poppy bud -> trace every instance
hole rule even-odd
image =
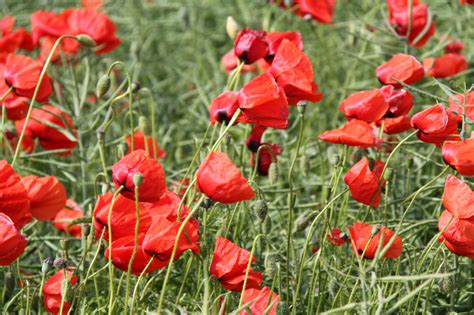
[[[140,116],[139,119],[138,123],[139,129],[144,135],[146,135],[150,134],[150,122],[148,118],[144,116]]]
[[[444,294],[448,294],[452,293],[454,286],[454,282],[452,278],[453,277],[444,277],[446,278],[441,278],[439,281],[439,289],[440,293]]]
[[[96,42],[88,35],[84,34],[81,34],[76,36],[77,41],[84,47],[93,48],[97,46]]]
[[[306,110],[307,104],[307,102],[305,101],[299,101],[297,104],[297,108],[300,115],[301,116],[303,116]]]
[[[109,184],[104,182],[103,184],[102,182],[101,189],[102,194],[103,194],[107,193],[110,187],[110,185]]]
[[[268,277],[273,277],[273,276],[276,271],[276,254],[274,253],[267,253],[267,255],[265,257],[264,263],[265,269],[265,273],[266,273]]]
[[[67,252],[67,251],[69,247],[69,239],[61,239],[59,243],[62,250]]]
[[[7,292],[13,292],[15,288],[16,284],[15,278],[13,274],[10,272],[6,272],[5,275],[4,279],[5,285],[5,289],[6,287]]]
[[[279,171],[278,166],[276,162],[272,162],[270,165],[268,172],[269,177],[271,185],[272,184],[276,184],[278,180],[279,176]]]
[[[90,224],[84,224],[83,227],[82,232],[84,236],[85,237],[87,238],[90,233],[91,229],[91,228]]]
[[[270,216],[266,216],[265,220],[263,221],[263,225],[262,229],[263,233],[268,235],[271,232],[272,224]]]
[[[309,171],[310,167],[310,162],[307,156],[305,155],[304,154],[300,160],[300,165],[301,171],[303,175],[304,176],[308,176]]]
[[[132,94],[137,92],[141,89],[141,85],[140,82],[137,81],[133,81],[131,84],[131,92]]]
[[[66,260],[62,258],[56,258],[55,260],[54,258],[53,265],[56,267],[60,267],[62,268],[67,266],[67,260]]]
[[[312,223],[312,221],[317,213],[318,212],[312,212],[314,213],[306,214],[305,214],[299,217],[296,221],[296,231],[298,232],[302,231]]]
[[[55,261],[51,258],[49,257],[43,260],[43,261],[41,270],[42,274],[46,274],[49,270],[50,266],[52,266],[54,262]]]
[[[122,143],[117,146],[117,158],[120,159],[124,157],[127,154],[128,150],[128,146],[124,143]]]
[[[235,39],[236,36],[240,29],[239,25],[237,23],[232,16],[228,16],[226,22],[226,31],[228,35],[231,39]]]
[[[103,74],[99,79],[96,86],[96,94],[97,98],[101,98],[107,93],[110,88],[111,84],[111,80],[109,76],[107,74]]]
[[[134,174],[133,179],[133,180],[135,187],[139,187],[142,184],[144,177],[142,173],[141,173],[138,172]]]
[[[256,200],[253,205],[253,209],[256,215],[259,219],[264,220],[268,212],[268,208],[267,204],[264,200],[258,199],[260,200]]]

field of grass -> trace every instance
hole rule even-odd
[[[442,199],[446,176],[452,174],[461,177],[443,162],[440,148],[417,139],[413,130],[387,137],[382,147],[365,149],[320,141],[318,137],[323,131],[341,127],[347,120],[337,107],[352,93],[381,87],[374,70],[397,53],[411,54],[419,60],[443,54],[443,34],[464,42],[463,54],[468,61],[474,60],[474,6],[462,5],[456,0],[426,0],[436,24],[436,33],[423,48],[411,48],[405,40],[397,37],[389,25],[386,1],[379,0],[337,0],[332,25],[304,19],[265,0],[109,0],[101,10],[116,23],[121,45],[109,54],[97,55],[85,49],[79,52],[73,63],[51,65],[48,72],[56,83],[49,103],[68,112],[78,131],[78,145],[70,156],[57,156],[39,148],[33,153],[20,152],[13,169],[20,175],[55,176],[84,211],[81,238],[72,237],[54,228],[52,222],[34,220],[20,230],[29,242],[22,256],[9,266],[0,266],[0,306],[5,314],[46,314],[42,291],[45,281],[65,266],[77,276],[77,284],[63,283],[59,302],[71,304],[70,314],[143,314],[156,312],[166,314],[236,314],[250,305],[242,303],[240,292],[227,291],[209,271],[217,236],[223,236],[252,253],[256,260],[252,265],[253,270],[263,272],[263,283],[280,297],[277,314],[428,314],[469,313],[474,310],[474,264],[468,257],[456,256],[439,240],[438,220],[444,208]],[[111,168],[123,155],[125,139],[132,127],[139,128],[139,116],[148,117],[150,129],[167,155],[161,159],[169,189],[181,188],[180,179],[192,177],[218,138],[220,151],[225,151],[258,193],[256,199],[228,204],[215,203],[208,207],[200,206],[205,197],[196,187],[190,187],[183,200],[200,224],[200,254],[185,251],[178,260],[148,274],[130,275],[117,269],[103,254],[108,245],[103,236],[95,241],[93,210],[99,195],[117,190],[111,180]],[[209,106],[212,100],[231,85],[230,78],[237,78],[232,90],[239,90],[257,74],[253,73],[226,73],[221,63],[221,57],[235,45],[226,33],[226,19],[231,15],[240,26],[267,31],[301,32],[304,43],[304,51],[312,62],[316,81],[324,97],[319,103],[308,102],[303,115],[294,107],[290,107],[290,125],[286,130],[267,129],[264,142],[281,145],[283,150],[277,161],[278,175],[254,177],[245,141],[251,130],[248,124],[233,125],[224,135],[225,125],[209,124]],[[396,232],[403,240],[403,252],[397,259],[363,259],[354,252],[350,240],[340,247],[333,246],[326,236],[334,227],[349,235],[348,228],[356,222],[379,224]],[[343,177],[362,156],[386,162],[380,207],[376,209],[353,200]],[[436,104],[448,105],[449,96],[472,89],[474,69],[470,61],[468,70],[450,79],[427,78],[406,88],[415,96],[412,115]],[[1,14],[15,16],[17,25],[30,28],[30,14],[40,9],[56,11],[80,6],[79,1],[45,0],[2,0],[0,6]],[[122,62],[114,68],[110,92],[95,101],[96,82],[116,60]],[[140,90],[115,101],[113,115],[110,104],[115,97],[127,91],[127,72],[132,82],[139,82]],[[0,159],[12,163],[13,151],[1,146]],[[267,217],[259,215],[255,200],[264,200],[268,208]],[[466,139],[470,137],[470,120],[463,121]],[[66,260],[56,266],[44,262],[48,258]],[[1,128],[14,128],[14,123],[7,121]],[[125,229],[134,229],[134,222]],[[38,53],[25,53],[35,57]],[[133,113],[129,113],[130,100]]]

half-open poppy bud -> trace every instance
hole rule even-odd
[[[459,115],[461,115],[465,114],[469,119],[474,120],[474,91],[472,91],[465,94],[458,94],[453,97],[449,97],[449,107],[451,110]]]
[[[317,91],[318,87],[314,80],[314,74],[312,64],[310,60],[295,44],[285,38],[281,43],[275,56],[269,71],[275,78],[278,85],[283,88],[290,105],[295,105],[299,102],[305,100],[313,102],[321,101],[323,94]]]
[[[68,199],[64,208],[57,213],[54,219],[54,224],[55,228],[72,236],[78,238],[80,238],[82,234],[82,229],[80,224],[76,224],[72,225],[72,221],[76,220],[84,217],[84,212],[82,208],[72,199]]]
[[[145,136],[142,131],[136,130],[133,136],[134,138],[134,150],[144,150],[152,157],[156,159],[159,158],[164,158],[167,156],[167,152],[162,149],[159,144],[157,140],[156,140],[151,136]],[[129,149],[128,153],[131,153],[131,136],[127,136],[126,140]]]
[[[348,120],[353,118],[365,121],[369,123],[374,122],[382,118],[387,112],[389,108],[389,105],[386,101],[384,96],[379,89],[374,89],[372,90],[357,92],[351,95],[342,102],[339,108],[344,114]]]
[[[392,85],[388,85],[381,88],[380,89],[385,98],[385,99],[389,106],[389,108],[385,116],[385,117],[392,118],[407,115],[410,111],[413,105],[413,96],[410,92],[405,89],[395,89]]]
[[[351,192],[352,197],[356,200],[366,205],[370,205],[374,208],[378,208],[380,204],[381,188],[385,181],[381,177],[384,166],[384,163],[380,161],[376,161],[372,170],[367,157],[363,157],[359,162],[352,166],[344,178],[345,183],[348,185]]]
[[[214,275],[220,281],[223,288],[232,291],[238,292],[242,290],[248,265],[250,258],[250,252],[241,248],[234,243],[222,237],[217,237],[213,257],[210,268],[210,274]],[[246,284],[246,288],[252,288],[259,289],[262,281],[262,273],[253,271],[250,266]],[[256,261],[256,257],[252,257],[252,262]]]
[[[249,314],[255,314],[253,315],[261,314],[276,315],[280,298],[277,293],[271,291],[270,287],[264,287],[260,289],[252,288],[246,289],[243,294],[242,301],[243,304],[250,303],[248,309],[252,312]],[[239,313],[241,315],[249,315],[247,308]],[[266,309],[270,307],[269,311]]]
[[[295,0],[294,2],[298,5],[297,14],[305,18],[309,17],[319,22],[327,24],[331,24],[332,22],[336,0]]]
[[[396,235],[393,231],[385,227],[380,227],[374,231],[374,226],[361,222],[357,222],[348,228],[350,233],[351,241],[354,251],[359,256],[363,255],[364,258],[369,259],[375,258],[383,234],[383,242],[381,246],[381,251],[385,250],[388,243],[395,237],[395,241],[393,243],[383,256],[383,258],[398,258],[401,254],[403,247],[403,245],[401,237]]]
[[[459,174],[463,176],[470,177],[474,176],[474,138],[470,138],[462,141],[445,141],[442,147],[442,156],[445,163],[449,165],[453,168],[457,170]]]
[[[428,58],[424,59],[423,64],[425,70],[427,75],[431,77],[438,78],[448,78],[456,75],[468,69],[468,62],[464,56],[456,53],[449,53],[442,56],[434,58]]]
[[[66,190],[56,177],[52,176],[41,177],[31,176],[22,177],[22,182],[28,193],[28,198],[30,201],[30,211],[35,219],[42,221],[47,221],[52,220],[61,209],[63,209],[66,204],[67,196]]]
[[[30,203],[28,198],[28,194],[22,182],[21,178],[9,164],[5,160],[0,160],[0,178],[2,179],[0,185],[0,212],[4,213],[11,218],[17,228],[19,229],[31,221],[32,217],[30,210]]]
[[[376,72],[377,78],[382,84],[391,85],[398,88],[403,86],[397,81],[400,81],[406,84],[412,84],[418,82],[424,78],[424,72],[423,65],[413,56],[400,53],[396,55],[387,62],[377,67]]]
[[[416,136],[422,141],[428,143],[432,143],[439,146],[446,140],[459,140],[458,123],[458,116],[449,109],[440,104],[437,104],[416,114],[412,118],[412,126],[419,131]]]
[[[227,155],[222,152],[211,152],[202,162],[197,172],[197,183],[199,190],[213,200],[222,203],[233,203],[241,201],[253,199],[255,195],[246,178],[242,174],[240,170],[235,166]]]
[[[257,61],[258,59],[263,58],[268,54],[268,45],[266,39],[266,33],[246,28],[239,32],[235,40],[234,45],[234,52],[237,57],[243,62],[247,64],[251,64]]]
[[[167,190],[164,171],[162,166],[156,159],[152,158],[143,150],[136,150],[126,155],[111,168],[113,173],[112,177],[116,187],[124,186],[123,187],[121,194],[126,197],[133,200],[135,199],[135,190],[134,175],[140,172],[143,176],[143,181],[138,188],[138,199],[142,202],[151,202],[158,201],[165,192]]]
[[[341,128],[326,131],[319,135],[320,140],[336,144],[345,144],[349,146],[356,146],[366,148],[371,147],[376,145],[376,141],[375,130],[370,124],[361,120],[353,119],[348,122]]]
[[[239,93],[238,101],[247,122],[253,124],[279,129],[284,129],[288,128],[288,118],[289,114],[288,103],[285,93],[282,88],[278,86],[272,75],[267,73],[258,76],[246,84]]]
[[[68,314],[71,306],[69,302],[66,297],[63,297],[63,283],[65,279],[65,274],[67,274],[67,278],[69,290],[72,290],[71,286],[77,285],[78,280],[77,276],[75,276],[73,271],[69,271],[59,270],[45,282],[43,289],[44,301],[44,305],[47,311],[53,314]]]
[[[3,213],[0,213],[0,266],[7,266],[14,262],[17,258],[21,256],[26,246],[27,242],[26,238],[18,231],[10,217]]]

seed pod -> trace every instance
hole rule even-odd
[[[107,74],[103,74],[99,79],[96,86],[96,94],[97,98],[101,98],[107,93],[110,88],[111,84],[111,80],[109,76]]]
[[[273,277],[276,271],[276,254],[272,253],[267,253],[265,257],[264,263],[265,269],[265,274],[269,277]]]
[[[131,90],[132,94],[137,92],[141,89],[141,85],[140,82],[136,81],[133,81],[131,84]]]
[[[54,262],[55,261],[51,258],[49,257],[45,259],[44,259],[42,263],[42,266],[41,270],[42,274],[46,274],[49,270],[50,266],[52,266]]]
[[[135,187],[139,187],[142,183],[144,179],[144,177],[142,173],[138,172],[136,172],[133,177],[133,182],[135,186]]]
[[[16,284],[15,278],[13,274],[9,271],[5,273],[4,280],[5,284],[4,284],[7,291],[8,292],[10,293],[14,291]]]
[[[91,228],[90,224],[84,224],[82,230],[84,237],[86,237],[87,238],[90,233],[91,229]]]
[[[264,220],[267,215],[268,211],[268,207],[266,202],[264,200],[258,199],[260,200],[256,200],[253,204],[253,209],[255,213],[255,214],[260,220]]]
[[[304,154],[300,160],[300,165],[301,171],[303,176],[308,176],[310,167],[310,163],[308,157],[305,155]]]
[[[150,133],[150,122],[148,118],[144,116],[140,116],[139,119],[138,123],[139,129],[144,135],[149,135]]]
[[[279,176],[279,172],[277,162],[272,162],[269,167],[268,176],[271,184],[276,184],[278,181]]]
[[[305,113],[307,105],[307,102],[305,101],[301,101],[297,103],[297,108],[300,115],[301,116],[303,116]]]
[[[228,16],[226,22],[226,31],[230,39],[235,39],[236,36],[240,29],[239,25],[237,23],[232,16]]]
[[[270,234],[272,226],[272,224],[270,216],[267,216],[263,222],[262,230],[264,234]]]
[[[93,48],[97,46],[96,42],[88,35],[84,34],[81,34],[76,36],[77,41],[84,47]]]

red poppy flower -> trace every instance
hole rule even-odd
[[[422,141],[428,143],[432,143],[439,146],[446,140],[459,140],[458,123],[458,116],[449,109],[440,104],[437,104],[416,114],[412,118],[412,126],[419,131],[416,136]]]
[[[467,60],[462,55],[455,53],[449,53],[442,56],[435,58],[428,58],[424,59],[423,64],[425,70],[428,76],[436,78],[448,78],[456,75],[467,70],[468,66]]]
[[[17,230],[14,223],[9,216],[5,215],[4,213],[0,213],[0,266],[7,266],[14,262],[17,258],[21,256],[26,246],[27,242],[26,238]]]
[[[474,0],[460,0],[460,3],[463,4],[472,4],[470,5],[474,4]]]
[[[375,258],[381,237],[383,233],[383,242],[381,251],[385,249],[386,246],[394,236],[395,240],[383,257],[386,258],[398,258],[401,254],[403,246],[401,237],[396,235],[392,230],[382,226],[378,227],[361,222],[357,222],[348,228],[350,233],[351,241],[354,251],[359,256],[364,253],[364,258],[369,259]],[[379,230],[376,234],[372,236],[374,230]]]
[[[145,136],[141,131],[137,130],[134,134],[134,150],[144,150],[151,156],[156,159],[159,158],[164,158],[167,156],[167,152],[162,149],[159,145],[157,141],[151,136]],[[126,140],[128,145],[129,150],[128,153],[131,153],[131,136],[128,136]],[[146,143],[145,141],[146,138]]]
[[[303,40],[301,34],[298,32],[268,32],[266,35],[266,40],[268,44],[269,50],[265,60],[270,63],[272,62],[281,44],[285,39],[293,43],[300,51],[304,50]]]
[[[213,200],[222,203],[233,203],[241,201],[253,199],[255,195],[246,178],[242,174],[240,170],[235,166],[227,155],[222,152],[210,152],[206,158],[202,162],[197,172],[197,185],[200,191]]]
[[[19,229],[31,221],[32,217],[30,210],[30,203],[28,198],[28,194],[22,182],[21,178],[9,164],[5,160],[0,160],[0,178],[2,179],[0,182],[0,212],[1,212],[9,216],[12,220],[17,228]]]
[[[280,302],[280,297],[276,293],[271,291],[271,289],[267,287],[264,287],[260,289],[252,288],[246,289],[243,294],[242,302],[245,304],[254,301],[247,308],[252,312],[249,314],[257,315],[264,314],[273,315],[277,314],[278,303]],[[240,312],[241,315],[248,315],[247,309]],[[270,311],[266,312],[267,308],[271,305]]]
[[[27,56],[10,54],[7,58],[3,72],[3,76],[6,84],[10,87],[12,87],[16,95],[26,97],[30,99],[33,97],[34,91],[38,83],[43,66],[40,62],[34,60]],[[51,81],[48,75],[45,75],[40,86],[36,99],[37,101],[42,102],[47,101],[52,92],[52,88]]]
[[[81,238],[82,232],[81,225],[77,224],[71,225],[71,222],[77,219],[84,218],[84,212],[76,202],[72,199],[68,199],[64,208],[57,213],[54,219],[54,224],[55,228],[72,236],[77,238]]]
[[[263,134],[266,131],[267,127],[257,125],[252,128],[251,132],[246,140],[246,145],[249,150],[253,152],[257,152],[258,148],[260,147]]]
[[[75,276],[73,271],[60,270],[49,278],[44,285],[43,289],[44,301],[44,305],[47,311],[53,314],[68,314],[71,306],[65,297],[63,306],[61,311],[61,305],[63,297],[62,289],[65,278],[65,274],[67,274],[68,287],[68,291],[73,289],[70,287],[77,284],[78,280],[77,276]]]
[[[314,80],[314,74],[312,65],[310,60],[295,44],[285,38],[281,43],[276,53],[269,71],[275,78],[278,85],[283,88],[290,105],[296,105],[299,101],[306,100],[313,102],[317,102],[321,100],[324,94],[318,92],[318,87]]]
[[[465,94],[458,94],[453,97],[449,97],[449,108],[453,111],[459,115],[461,115],[465,113],[468,118],[472,120],[474,120],[474,91],[472,91]]]
[[[391,85],[398,88],[402,87],[402,85],[396,81],[404,82],[406,84],[412,84],[418,82],[424,78],[424,72],[423,65],[413,56],[400,53],[396,55],[387,62],[377,67],[376,72],[377,78],[382,84]]]
[[[239,92],[224,92],[212,100],[209,108],[210,114],[210,120],[212,124],[218,123],[229,123],[231,119],[237,110],[238,108],[238,102]]]
[[[376,145],[376,141],[375,130],[370,124],[361,120],[353,119],[348,122],[341,128],[326,131],[319,135],[320,140],[336,144],[345,144],[349,146],[356,146],[365,148],[372,147]]]
[[[246,84],[242,89],[239,94],[238,102],[246,121],[249,123],[279,129],[284,129],[288,128],[288,118],[289,114],[288,103],[283,89],[278,86],[274,78],[269,74],[263,74],[258,76]]]
[[[409,130],[412,129],[411,120],[412,119],[408,116],[397,116],[399,117],[391,118],[387,118],[383,119],[383,124],[382,121],[378,121],[376,125],[381,126],[383,125],[384,131],[384,133],[389,134],[395,134],[404,132]]]
[[[390,13],[389,23],[393,26],[396,32],[400,35],[408,38],[408,42],[413,46],[417,48],[422,48],[435,33],[437,27],[432,19],[427,4],[421,4],[417,1],[413,3],[411,10],[410,9],[408,1],[398,1],[398,6],[392,6]]]
[[[334,228],[328,233],[327,237],[331,244],[332,244],[335,246],[341,246],[345,243],[347,239],[347,235],[346,234],[341,232],[338,228]]]
[[[442,147],[442,154],[444,162],[449,165],[453,168],[457,170],[459,174],[463,176],[470,177],[474,176],[474,138],[470,138],[462,141],[445,141]]]
[[[241,248],[234,243],[222,237],[217,237],[213,257],[210,268],[210,273],[217,277],[223,287],[228,290],[238,292],[242,290],[248,264],[250,257],[250,252]],[[246,289],[251,288],[259,289],[262,281],[262,275],[260,272],[256,272],[250,267],[246,284]],[[256,261],[256,257],[252,257],[252,262]]]
[[[221,59],[221,63],[224,67],[226,72],[228,73],[235,69],[238,65],[239,59],[235,54],[234,49],[232,49],[226,53]],[[242,67],[240,73],[250,72],[254,72],[254,74],[257,70],[256,66],[252,64],[247,66],[247,64]]]
[[[131,257],[135,247],[135,235],[130,235],[114,240],[110,246],[112,247],[112,255],[111,260],[115,267],[124,272],[127,272]],[[131,273],[138,276],[143,272],[149,273],[166,266],[168,262],[163,262],[157,259],[154,259],[143,250],[143,241],[145,237],[144,232],[139,235],[139,242],[136,254],[131,267]],[[104,256],[107,260],[109,259],[110,247],[105,250]],[[145,269],[152,258],[154,260],[147,269]]]
[[[380,178],[384,167],[384,163],[380,161],[376,161],[372,169],[370,165],[367,157],[363,157],[359,162],[352,166],[348,173],[345,175],[344,180],[348,186],[354,199],[366,205],[370,205],[374,208],[378,208],[380,204],[381,188],[385,181]]]
[[[280,155],[283,151],[282,146],[278,144],[272,144],[262,143],[267,145],[271,148],[271,152],[267,147],[263,147],[260,151],[258,159],[258,164],[257,169],[259,176],[267,176],[269,171],[270,166],[273,161],[272,153],[275,158],[275,162],[278,155]],[[255,161],[257,153],[251,153],[250,163],[253,169],[255,165]]]
[[[61,209],[66,205],[67,195],[66,191],[63,185],[59,182],[57,178],[53,176],[40,177],[32,176],[27,176],[22,178],[22,182],[28,193],[28,198],[30,201],[30,211],[35,219],[42,221],[47,221],[52,220]]]
[[[365,121],[369,123],[374,122],[382,118],[387,112],[389,108],[389,104],[386,101],[384,96],[379,89],[374,89],[372,90],[357,92],[351,95],[342,102],[339,108],[344,114],[348,120],[353,118]]]
[[[46,150],[68,150],[56,154],[66,156],[72,154],[72,150],[77,146],[77,131],[70,116],[59,108],[52,105],[46,105],[33,109],[26,130],[26,136],[34,138],[38,138],[41,147]],[[18,133],[21,133],[25,121],[24,119],[16,122],[16,128]]]
[[[151,255],[161,262],[169,262],[172,254],[178,231],[180,229],[181,223],[177,221],[172,221],[163,216],[155,216],[153,221],[145,236],[143,243],[143,248],[147,254]],[[180,236],[174,261],[178,260],[185,251],[190,249],[196,254],[200,253],[199,240],[199,222],[194,219],[190,219],[186,224],[184,229]]]
[[[465,47],[462,41],[458,40],[449,39],[446,45],[445,46],[445,51],[447,54],[452,53],[456,54],[460,54],[461,52]]]
[[[171,221],[177,220],[178,216],[178,212],[180,212],[180,217],[182,221],[189,214],[190,210],[186,205],[182,205],[181,209],[179,209],[179,204],[180,206],[182,199],[175,193],[170,191],[166,191],[162,196],[159,201],[152,204],[152,210],[153,214],[152,217],[158,216],[162,216],[166,218]]]
[[[388,85],[380,88],[380,92],[384,95],[385,99],[389,106],[389,108],[385,116],[386,117],[392,118],[407,115],[410,111],[413,105],[413,96],[410,92],[405,89],[395,89],[392,85]]]
[[[234,53],[240,60],[246,64],[251,64],[257,61],[258,59],[263,58],[267,55],[269,50],[267,41],[266,40],[266,33],[246,28],[239,32],[235,39],[234,46]]]
[[[49,37],[58,38],[63,35],[69,32],[69,31],[66,19],[66,14],[56,14],[52,12],[44,10],[39,10],[32,13],[31,18],[31,25],[33,41],[35,45],[38,45],[41,38],[45,37]],[[71,12],[68,10],[64,12]]]
[[[295,0],[295,2],[298,6],[297,14],[303,17],[309,16],[314,19],[322,23],[331,24],[333,16],[334,8],[336,4],[336,0]]]
[[[8,53],[12,53],[16,51],[16,49],[22,49],[26,50],[31,51],[35,48],[33,44],[31,35],[23,28],[21,27],[14,30],[15,18],[12,16],[4,16],[0,21],[0,29],[1,33],[0,44],[0,55],[4,52]]]
[[[112,167],[113,176],[113,180],[117,188],[123,186],[121,194],[126,197],[133,200],[135,199],[135,189],[134,178],[135,174],[139,173],[143,175],[143,181],[138,189],[138,195],[139,201],[146,202],[151,202],[158,201],[165,192],[167,190],[164,171],[162,166],[157,160],[152,158],[143,150],[136,150],[126,155]]]

